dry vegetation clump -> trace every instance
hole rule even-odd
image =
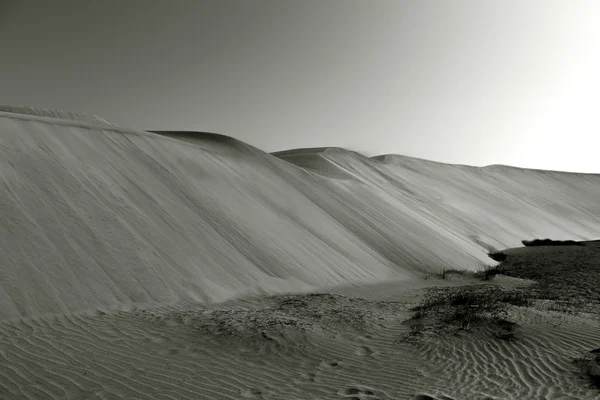
[[[251,336],[258,337],[265,332],[277,332],[281,333],[291,330],[298,332],[309,332],[334,333],[341,330],[345,331],[349,330],[360,331],[366,330],[379,310],[376,303],[344,296],[325,293],[307,293],[305,294],[287,294],[270,296],[271,304],[257,309],[217,310],[203,313],[194,326],[207,332],[230,337],[246,337]]]
[[[387,318],[403,318],[407,307],[403,302],[387,301],[373,301],[336,294],[322,293],[304,293],[302,294],[282,294],[265,297],[265,302],[255,306],[227,309],[191,308],[185,311],[161,310],[136,310],[133,315],[144,319],[167,323],[181,323],[198,332],[211,336],[216,340],[257,340],[257,343],[266,340],[271,340],[270,335],[285,337],[308,332],[334,336],[341,332],[364,332],[370,329],[375,323]]]
[[[503,268],[499,265],[497,266],[488,266],[482,270],[474,273],[473,276],[482,280],[487,281],[491,280],[492,279],[497,275],[499,274],[503,274],[504,272]]]
[[[499,262],[502,262],[506,260],[508,256],[508,254],[500,251],[493,251],[488,253],[488,256],[492,259]]]
[[[487,266],[482,270],[476,271],[472,271],[464,269],[444,269],[438,272],[431,272],[424,276],[425,279],[430,279],[428,278],[434,277],[445,280],[451,279],[453,275],[463,276],[468,277],[472,277],[480,280],[487,281],[492,279],[499,274],[503,274],[503,268],[499,265],[497,266]]]
[[[571,240],[563,240],[565,241],[558,240],[554,240],[548,238],[544,239],[522,240],[522,244],[527,247],[544,246],[586,246],[585,243]]]
[[[453,274],[454,275],[468,275],[470,272],[466,270],[450,269],[446,269],[446,268],[441,271],[431,272],[430,272],[425,275],[424,274],[424,279],[429,279],[433,277],[440,279],[447,280],[451,279]]]
[[[586,378],[596,387],[600,389],[600,347],[587,353],[580,358],[574,360],[575,364],[580,368],[580,372],[582,376]]]
[[[507,319],[509,306],[516,306],[521,307],[529,305],[529,300],[525,292],[513,290],[505,290],[499,287],[491,285],[474,285],[450,288],[433,288],[429,290],[420,304],[413,308],[414,314],[407,322],[411,328],[410,337],[420,336],[427,331],[436,334],[444,334],[461,331],[468,331],[481,328],[491,329],[492,336],[506,340],[514,339],[516,324]]]

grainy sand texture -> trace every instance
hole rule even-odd
[[[592,240],[600,237],[600,175],[522,169],[505,166],[475,167],[444,164],[397,155],[370,158],[341,148],[302,149],[270,154],[224,135],[189,132],[146,132],[120,127],[96,116],[22,107],[0,107],[0,399],[529,399],[600,399],[600,390],[594,383],[596,349],[600,348],[600,245],[522,247],[521,239]],[[500,264],[487,253],[502,250],[508,257]],[[476,273],[488,267],[495,272],[489,277]]]

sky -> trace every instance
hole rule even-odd
[[[220,0],[126,1],[0,0],[0,104],[40,107],[92,113],[129,128],[148,130],[197,130],[229,135],[270,152],[295,148],[331,146],[344,147],[368,155],[401,154],[443,162],[476,165],[504,164],[531,168],[600,173],[600,2],[596,0],[394,0]]]

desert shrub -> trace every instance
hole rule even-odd
[[[546,239],[522,240],[522,244],[527,247],[544,246],[585,246],[585,243],[575,241],[571,240],[563,240],[565,241],[558,240],[554,240],[546,238]]]
[[[490,258],[496,261],[501,262],[505,261],[508,256],[506,253],[499,251],[495,251],[493,252],[489,252],[488,255]]]
[[[491,280],[493,278],[498,274],[502,274],[504,269],[499,266],[487,266],[486,268],[480,271],[474,272],[474,276],[482,280],[487,281]]]
[[[431,275],[432,276],[441,279],[448,280],[446,279],[450,279],[452,270],[446,269],[445,268],[441,271],[432,272]]]
[[[465,270],[453,269],[445,269],[438,275],[443,279],[451,279],[452,275],[468,275],[470,271]]]
[[[427,279],[434,277],[440,279],[447,280],[451,279],[453,275],[457,275],[461,276],[472,277],[483,280],[490,280],[498,274],[503,273],[503,269],[499,266],[488,266],[484,269],[479,271],[472,271],[464,269],[444,269],[441,271],[435,272],[431,272],[423,276]]]
[[[516,325],[506,319],[508,306],[529,306],[529,300],[524,292],[504,290],[498,287],[489,285],[478,285],[454,288],[434,288],[429,290],[420,304],[412,309],[415,313],[409,321],[413,335],[422,333],[427,330],[439,333],[457,330],[468,330],[472,328],[486,326],[492,328],[495,337],[503,339],[514,339],[514,329]]]
[[[580,358],[574,360],[575,364],[580,367],[580,372],[582,376],[587,378],[594,386],[600,389],[600,347],[587,353]]]
[[[515,332],[517,324],[515,322],[508,320],[504,318],[499,318],[499,317],[494,320],[494,323],[497,329],[491,334],[498,339],[505,340],[512,340],[516,339]]]
[[[472,272],[467,270],[451,269],[444,268],[442,271],[429,272],[422,277],[425,279],[429,279],[433,277],[440,279],[447,280],[451,279],[452,275],[468,275],[473,274]]]

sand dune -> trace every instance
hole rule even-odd
[[[491,343],[485,339],[434,341],[417,348],[400,340],[409,329],[404,322],[426,287],[462,285],[469,281],[423,279],[424,273],[449,268],[473,270],[494,262],[486,256],[489,250],[517,246],[523,238],[550,237],[557,239],[590,239],[600,237],[600,175],[539,171],[500,166],[480,168],[445,164],[393,155],[370,158],[339,148],[302,149],[270,154],[227,136],[195,132],[146,132],[120,127],[97,116],[23,107],[0,107],[0,366],[0,398],[54,399],[153,398],[178,399],[254,399],[565,398],[595,398],[591,389],[566,377],[569,369],[566,359],[584,348],[598,347],[598,320],[562,315],[558,317],[539,310],[516,310],[524,339],[516,344]]]
[[[523,237],[557,235],[589,238],[600,234],[599,211],[592,207],[598,193],[598,175],[557,175],[548,195],[561,200],[558,204],[534,191],[522,192],[522,187],[549,187],[546,178],[534,172],[520,179],[506,173],[491,175],[498,183],[481,178],[482,172],[463,173],[460,168],[425,162],[409,167],[374,161],[343,149],[323,150],[322,157],[352,179],[337,179],[314,173],[238,141],[221,136],[200,133],[197,139],[175,140],[150,133],[87,122],[85,118],[65,119],[72,114],[35,110],[30,116],[21,108],[18,113],[1,113],[2,145],[6,155],[2,162],[2,223],[6,228],[0,297],[0,319],[12,317],[185,300],[220,301],[240,294],[302,290],[352,282],[412,278],[420,271],[446,267],[477,268],[488,262],[486,247],[509,247]]]

